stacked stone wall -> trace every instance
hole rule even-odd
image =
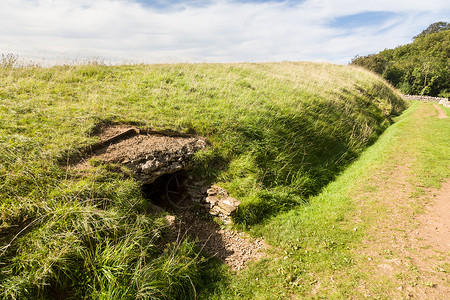
[[[434,102],[442,105],[445,107],[450,107],[450,102],[448,98],[438,97],[425,96],[411,95],[403,95],[403,98],[406,100],[413,100],[429,102]]]
[[[421,101],[434,102],[438,103],[443,100],[449,101],[448,100],[447,98],[437,97],[426,96],[412,95],[403,95],[403,98],[409,100],[416,100]]]

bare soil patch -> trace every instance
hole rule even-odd
[[[116,125],[103,128],[98,135],[100,140],[99,142],[88,149],[83,157],[69,167],[76,169],[90,168],[89,161],[99,161],[103,163],[118,163],[132,170],[135,178],[145,184],[150,184],[158,178],[167,174],[171,174],[191,168],[191,159],[196,152],[207,147],[207,141],[202,137],[171,132],[160,132],[148,130],[141,130],[132,126],[122,125]]]
[[[130,130],[134,130],[137,134],[138,130],[133,126],[124,124],[118,124],[116,125],[106,126],[100,129],[97,135],[102,143],[109,140],[114,137],[119,135]]]
[[[206,146],[206,142],[202,137],[165,132],[140,130],[132,126],[126,125],[116,125],[105,127],[98,135],[100,142],[92,147],[92,153],[76,164],[83,164],[87,159],[96,158],[106,162],[116,162],[126,164],[138,160],[145,160],[158,154],[179,153],[184,150],[188,151],[190,154]],[[185,149],[191,147],[193,149]]]
[[[448,117],[447,116],[446,114],[439,105],[435,104],[432,105],[436,108],[436,109],[438,112],[438,116],[436,116],[440,119],[444,119]]]
[[[429,244],[433,246],[433,248],[444,253],[450,253],[450,179],[447,182],[443,183],[441,189],[437,191],[429,191],[431,198],[429,203],[425,208],[425,213],[417,216],[417,220],[421,223],[415,231],[417,239]]]
[[[377,216],[368,231],[368,235],[363,243],[363,249],[358,249],[361,259],[359,263],[365,267],[368,280],[359,287],[366,296],[375,297],[379,291],[375,283],[379,282],[386,286],[390,286],[390,290],[383,291],[383,295],[393,299],[448,299],[450,295],[450,276],[449,239],[450,213],[449,206],[450,180],[446,182],[440,190],[426,190],[423,196],[418,196],[424,188],[415,186],[408,181],[409,166],[407,162],[399,162],[392,169],[383,171],[373,177],[374,191],[360,193],[361,207],[360,217],[364,219],[366,215],[376,214]]]
[[[97,150],[91,158],[98,158],[107,162],[119,162],[125,164],[140,159],[144,159],[150,155],[150,153],[171,152],[175,152],[198,140],[195,138],[177,138],[160,135],[138,135],[123,140],[119,142]]]
[[[251,238],[248,234],[230,229],[228,226],[222,226],[215,222],[212,217],[207,217],[202,211],[188,210],[172,212],[175,216],[168,218],[172,219],[172,233],[168,238],[174,240],[187,235],[197,240],[198,245],[204,254],[210,257],[214,257],[231,267],[234,271],[239,271],[245,268],[249,262],[258,260],[266,256],[265,251],[268,247],[262,238]]]

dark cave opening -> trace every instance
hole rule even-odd
[[[149,199],[153,204],[166,210],[180,209],[181,208],[189,207],[192,203],[186,184],[189,177],[186,171],[182,170],[171,174],[165,174],[157,178],[152,183],[142,184],[142,191],[146,199]]]

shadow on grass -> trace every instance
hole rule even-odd
[[[288,210],[297,205],[306,203],[309,197],[316,195],[361,154],[364,149],[372,145],[392,122],[391,117],[397,115],[405,108],[405,104],[386,87],[376,85],[373,92],[359,88],[354,91],[342,90],[339,95],[342,101],[309,101],[299,111],[284,113],[273,108],[255,124],[243,124],[237,131],[246,136],[245,140],[250,141],[246,147],[252,150],[257,170],[265,170],[260,179],[261,190],[255,193],[242,203],[233,221],[241,225],[253,225],[261,223],[280,212]],[[383,100],[376,97],[376,92],[387,98]]]

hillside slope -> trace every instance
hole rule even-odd
[[[96,64],[47,68],[4,65],[0,68],[0,194],[1,203],[0,286],[3,298],[136,298],[191,298],[202,284],[202,262],[193,243],[188,240],[168,245],[161,244],[166,228],[163,219],[150,213],[139,183],[123,167],[100,164],[87,171],[67,170],[65,166],[69,159],[97,141],[96,132],[106,124],[133,124],[140,128],[195,133],[206,138],[212,146],[195,156],[193,176],[211,183],[219,183],[242,202],[234,222],[244,225],[256,224],[281,211],[305,202],[308,196],[317,193],[379,136],[391,124],[391,116],[399,114],[405,107],[403,100],[379,78],[366,71],[352,67],[309,63],[266,63],[262,64],[202,64],[105,66]]]

